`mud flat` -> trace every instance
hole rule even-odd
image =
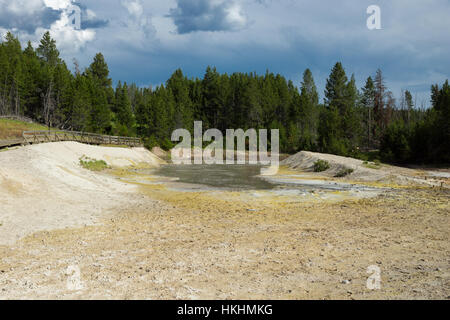
[[[298,188],[232,190],[184,183],[172,178],[156,175],[154,169],[144,170],[137,163],[99,173],[75,169],[78,153],[66,165],[82,177],[66,186],[67,168],[51,175],[46,171],[34,171],[29,176],[38,181],[45,181],[60,201],[61,207],[35,207],[33,213],[44,219],[46,215],[70,220],[70,216],[95,215],[95,223],[60,226],[49,223],[43,228],[0,246],[0,299],[21,298],[91,299],[95,298],[118,299],[336,299],[450,299],[450,234],[450,193],[448,189],[416,184],[410,179],[406,185],[391,184],[387,181],[365,181],[351,177],[336,181],[340,183],[377,189],[377,195],[369,197],[349,193],[345,190],[313,190],[303,197]],[[2,201],[5,189],[10,195],[17,191],[17,199],[30,200],[28,209],[40,188],[25,184],[25,194],[21,193],[22,186],[15,184],[17,173],[9,175],[11,168],[22,172],[18,156],[7,155],[10,161],[16,159],[15,164],[2,171]],[[336,182],[330,175],[320,176],[306,170],[282,168],[274,179],[300,180],[327,184]],[[74,199],[71,207],[76,208],[84,202],[86,213],[75,212],[62,216],[70,199],[56,193],[58,188],[73,190],[88,190],[88,196]],[[381,288],[373,291],[366,286],[369,266],[378,266],[381,272]],[[116,188],[110,200],[101,197],[111,188]],[[64,177],[63,181],[53,178],[57,173]],[[75,288],[69,285],[75,280],[79,285]],[[11,204],[11,214],[18,212]],[[80,270],[78,280],[73,270]],[[4,178],[8,172],[8,188]],[[20,223],[27,225],[28,219],[23,219]],[[54,157],[44,152],[46,157]],[[0,207],[5,208],[3,200]]]

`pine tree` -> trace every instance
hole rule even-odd
[[[203,101],[202,105],[203,109],[203,116],[205,121],[204,126],[207,128],[217,128],[218,126],[219,117],[221,110],[221,106],[219,98],[220,94],[219,78],[219,74],[215,68],[208,66],[205,73],[202,83],[203,91]]]
[[[411,123],[411,116],[414,105],[413,101],[412,100],[412,96],[409,90],[406,90],[404,94],[405,104],[407,114],[406,121],[409,126]]]
[[[53,121],[54,114],[57,107],[57,94],[55,91],[55,70],[58,64],[61,64],[60,54],[56,46],[56,41],[52,39],[48,30],[43,36],[40,42],[40,44],[36,51],[42,63],[41,72],[40,89],[42,93],[41,98],[43,107],[42,112],[42,118],[46,125],[51,126]]]
[[[124,136],[130,135],[134,135],[135,131],[135,119],[132,111],[131,104],[128,94],[128,87],[125,82],[123,86],[119,83],[116,92],[115,106],[114,110],[116,114],[116,129],[118,134]]]
[[[112,81],[109,77],[109,69],[107,64],[102,53],[97,53],[87,71],[98,84],[102,87],[106,89],[112,86]]]
[[[172,131],[177,128],[174,120],[175,116],[176,104],[174,96],[171,90],[163,87],[165,86],[160,86],[155,92],[155,96],[153,101],[152,110],[152,130],[157,138],[161,141],[162,145],[168,146],[170,145],[169,141],[171,136]]]
[[[5,88],[4,97],[4,105],[6,113],[20,115],[20,108],[23,84],[22,59],[22,54],[20,42],[11,32],[8,32],[5,37],[5,41],[2,45],[8,62],[7,64]]]
[[[315,150],[318,137],[318,122],[319,112],[318,107],[319,99],[317,90],[311,71],[307,68],[303,75],[303,81],[301,85],[301,93],[297,103],[299,107],[299,113],[293,115],[294,120],[299,128],[300,138],[299,148],[305,150]]]
[[[172,92],[175,102],[175,124],[176,128],[184,128],[193,131],[194,111],[192,102],[189,93],[189,81],[185,78],[181,69],[177,69],[172,75],[168,81],[166,87]]]
[[[278,97],[276,105],[276,115],[279,122],[287,129],[289,112],[292,104],[292,98],[290,90],[290,86],[286,79],[280,75],[275,76],[276,89],[277,88]],[[292,87],[292,82],[291,85]]]
[[[438,84],[432,88],[432,111],[435,115],[431,121],[432,125],[428,130],[431,134],[430,144],[433,146],[433,153],[428,155],[429,160],[442,163],[450,163],[450,89],[450,85],[447,79],[439,90]]]
[[[52,125],[60,127],[65,128],[70,121],[70,113],[71,105],[73,102],[73,89],[72,91],[73,76],[66,66],[65,61],[56,66],[54,73],[54,86],[55,108]]]
[[[89,113],[88,125],[87,127],[88,131],[96,133],[108,133],[111,128],[111,113],[108,104],[108,100],[105,91],[92,78],[89,78],[90,99],[91,107]]]
[[[301,89],[305,91],[311,104],[317,106],[319,102],[319,98],[317,90],[312,73],[309,68],[304,71],[303,78],[303,80],[301,85]]]
[[[56,42],[55,40],[51,38],[50,33],[48,30],[43,36],[44,37],[40,40],[40,44],[36,51],[37,51],[38,56],[47,64],[51,67],[54,68],[59,62],[60,64],[60,54],[56,46]]]
[[[74,81],[72,85],[73,91],[73,97],[72,102],[68,116],[69,122],[68,128],[79,131],[88,131],[90,126],[91,96],[90,87],[91,83],[89,78],[78,73],[75,77]]]
[[[348,79],[340,62],[336,63],[331,72],[326,84],[325,95],[325,103],[326,109],[321,116],[319,131],[319,145],[322,152],[326,152],[335,153],[343,155],[347,153],[349,143],[346,135],[348,131],[348,126],[346,121],[349,111],[349,90]]]
[[[348,79],[346,75],[345,71],[341,63],[337,62],[333,68],[329,77],[327,80],[325,92],[325,105],[329,107],[332,106],[336,107],[338,110],[340,115],[342,116],[346,114],[347,102],[347,85]]]
[[[347,141],[346,141],[348,148],[354,152],[356,152],[356,148],[358,147],[361,134],[361,129],[360,120],[358,116],[357,110],[357,106],[359,99],[359,93],[357,88],[355,78],[353,74],[350,80],[347,85],[346,96],[346,103],[345,114],[343,115],[342,122],[344,137]]]
[[[384,128],[385,99],[386,95],[386,87],[384,83],[384,79],[382,73],[382,72],[379,68],[376,73],[375,80],[375,88],[374,111],[374,119],[375,123],[374,130],[374,135],[375,143],[378,144],[379,140],[382,135]]]
[[[319,134],[319,148],[320,152],[330,153],[340,155],[347,155],[347,150],[345,145],[340,137],[342,137],[342,131],[340,125],[340,117],[338,108],[332,105],[330,107],[326,107],[320,115]]]
[[[362,96],[361,101],[363,109],[363,113],[365,116],[365,122],[366,142],[366,146],[369,151],[373,146],[373,138],[374,131],[373,133],[374,128],[373,123],[373,116],[375,100],[375,87],[372,78],[368,76],[365,86],[362,90]]]
[[[8,114],[9,103],[8,94],[9,92],[8,87],[8,81],[9,65],[8,60],[3,43],[0,43],[0,114]]]
[[[276,108],[275,110],[276,105],[277,95],[275,85],[275,77],[273,73],[271,73],[267,70],[265,75],[261,82],[261,101],[263,116],[262,122],[264,127],[268,127],[273,120],[276,115]],[[294,108],[290,111],[294,113],[293,117],[297,117],[299,110],[294,107]]]
[[[22,103],[23,113],[30,118],[34,118],[38,117],[39,113],[40,103],[39,94],[40,90],[39,86],[40,70],[40,62],[38,57],[30,41],[29,40],[27,46],[23,53],[23,72],[24,76],[23,91]]]
[[[242,112],[246,115],[246,125],[242,126],[246,129],[251,128],[257,128],[261,127],[263,119],[262,110],[257,84],[257,81],[254,76],[250,76],[247,80],[247,82],[241,95],[241,108]],[[221,107],[224,108],[224,106]]]

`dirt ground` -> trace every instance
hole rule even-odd
[[[425,190],[402,190],[382,195],[374,199],[319,204],[315,203],[263,204],[256,202],[226,200],[226,195],[212,197],[201,193],[178,193],[156,188],[143,188],[141,196],[137,195],[133,205],[117,211],[99,225],[35,233],[9,246],[0,247],[0,298],[115,299],[368,299],[450,299],[449,191]],[[377,265],[381,271],[381,289],[372,291],[367,288],[367,267]],[[68,289],[69,272],[72,267],[80,268],[80,290]]]
[[[254,198],[247,193],[226,191],[204,192],[182,192],[169,187],[165,184],[146,184],[137,182],[134,170],[110,170],[106,173],[95,174],[102,182],[113,178],[117,184],[128,182],[127,201],[104,208],[102,215],[96,216],[96,223],[75,226],[69,225],[32,232],[16,241],[0,245],[0,299],[291,299],[450,299],[450,191],[444,188],[412,187],[391,188],[372,198],[319,201],[308,200],[285,201],[281,198]],[[380,289],[367,288],[368,269],[371,265],[379,267],[381,279]],[[67,214],[62,206],[60,214]],[[96,199],[89,199],[94,205]]]

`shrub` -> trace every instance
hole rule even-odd
[[[354,170],[350,168],[342,168],[342,169],[338,171],[338,173],[334,176],[337,177],[344,177],[354,172]]]
[[[377,170],[381,168],[381,165],[378,160],[378,164],[374,162],[372,163],[364,162],[363,165],[364,167],[372,169],[376,169]]]
[[[162,149],[167,151],[173,148],[175,145],[172,141],[167,138],[165,138],[161,143],[161,147]]]
[[[314,172],[322,172],[328,170],[330,168],[330,164],[327,161],[323,160],[317,160],[314,164]]]
[[[92,159],[84,156],[79,159],[80,161],[80,165],[84,168],[93,171],[101,171],[108,168],[108,167],[107,163],[103,160],[100,160]]]
[[[159,144],[156,138],[153,135],[149,137],[143,139],[144,143],[144,147],[149,150],[150,150],[154,147],[159,146]]]

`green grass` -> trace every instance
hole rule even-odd
[[[48,127],[40,124],[23,122],[22,121],[5,119],[0,119],[0,140],[12,140],[22,138],[22,131],[44,130],[48,130]]]
[[[108,165],[104,160],[98,160],[83,156],[79,159],[80,163],[81,166],[86,169],[93,171],[101,171],[110,167]]]
[[[377,170],[381,168],[381,164],[379,160],[376,160],[373,162],[364,161],[363,164],[364,167]]]
[[[126,145],[122,145],[106,144],[102,144],[99,146],[106,147],[122,148],[129,148],[131,147]]]
[[[328,170],[330,168],[330,164],[327,161],[323,160],[317,160],[314,164],[314,172],[322,172]]]

